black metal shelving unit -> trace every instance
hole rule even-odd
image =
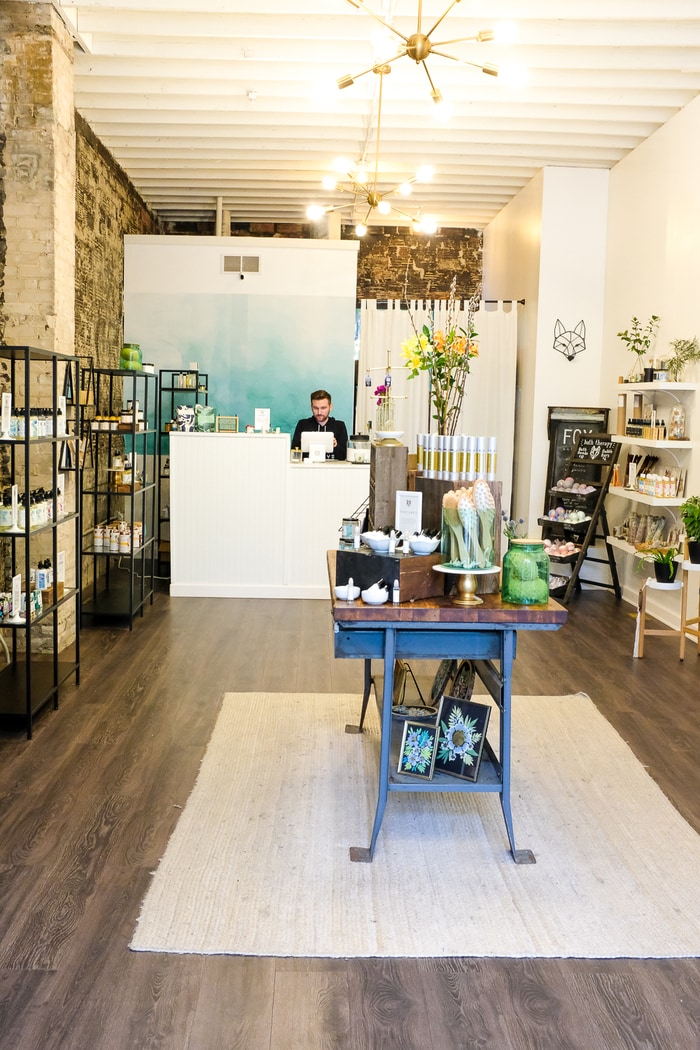
[[[58,709],[60,688],[73,674],[78,684],[80,671],[79,618],[81,583],[80,537],[81,533],[78,473],[80,425],[79,358],[28,346],[0,346],[0,359],[8,363],[9,387],[13,410],[23,412],[22,433],[17,423],[14,434],[0,427],[0,445],[8,455],[10,500],[14,485],[25,494],[23,516],[18,511],[0,532],[0,562],[10,574],[2,590],[11,590],[13,578],[21,576],[25,602],[25,616],[13,608],[13,615],[0,618],[0,629],[5,645],[10,632],[9,658],[0,671],[0,722],[21,725],[31,739],[35,715],[50,702]],[[28,584],[38,561],[50,556],[54,574],[53,585],[42,590],[42,608],[32,616],[31,588]],[[69,617],[72,604],[75,624],[74,638],[59,651],[63,638],[58,626],[62,616]],[[29,494],[41,487],[51,495],[40,500],[44,508],[39,519],[32,521]],[[42,432],[32,426],[30,409],[44,408]],[[70,494],[60,487],[65,475],[73,475],[74,485]],[[50,384],[50,406],[46,403],[47,376]],[[0,649],[0,661],[6,658],[4,645]]]
[[[132,629],[135,616],[143,616],[146,604],[152,604],[154,591],[156,520],[156,430],[151,423],[157,412],[157,379],[154,373],[131,370],[94,368],[95,405],[113,422],[104,422],[105,416],[92,420],[89,434],[91,471],[83,475],[82,495],[83,517],[82,556],[93,560],[92,584],[84,588],[80,622],[85,626],[123,621]],[[126,481],[121,481],[112,466],[117,455],[132,460],[131,477]],[[100,530],[105,528],[111,534],[117,522],[123,523],[122,532],[129,539],[116,546],[101,537]],[[132,405],[131,423],[113,423],[130,401]]]
[[[157,475],[158,480],[156,573],[160,577],[169,578],[170,572],[169,460],[169,433],[176,416],[177,405],[208,405],[208,374],[194,370],[160,369],[159,374],[159,389],[157,422],[158,438],[158,452]]]

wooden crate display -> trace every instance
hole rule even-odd
[[[443,596],[445,592],[445,575],[433,570],[432,566],[441,563],[442,557],[439,552],[429,555],[417,555],[398,553],[393,555],[378,554],[369,550],[351,551],[338,550],[336,558],[336,585],[345,585],[351,577],[355,585],[364,590],[382,578],[387,582],[391,592],[395,579],[399,581],[400,600],[404,602],[415,599]]]

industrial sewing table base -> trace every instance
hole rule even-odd
[[[367,606],[360,602],[342,602],[332,594],[335,578],[335,551],[329,551],[328,560],[336,657],[364,659],[364,686],[359,725],[346,727],[346,732],[362,733],[373,681],[371,670],[371,659],[383,660],[383,684],[380,708],[381,732],[378,799],[369,847],[350,847],[350,860],[366,862],[372,861],[389,793],[400,791],[425,792],[495,793],[499,794],[511,854],[516,863],[535,863],[532,851],[516,848],[510,801],[511,767],[511,679],[518,630],[557,630],[567,619],[567,611],[555,601],[533,606],[519,606],[501,602],[500,594],[484,594],[482,605],[467,607],[455,605],[449,598],[430,598],[395,605]],[[420,781],[392,770],[391,755],[392,713],[395,659],[470,659],[498,710],[500,735],[497,755],[487,739],[477,782],[470,782],[439,772],[429,781]]]

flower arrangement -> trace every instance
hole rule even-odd
[[[387,388],[384,384],[379,384],[374,391],[374,396],[377,397],[377,406],[382,405],[386,399],[388,393]]]
[[[503,529],[504,536],[509,540],[521,537],[522,531],[522,527],[525,523],[524,518],[520,517],[517,521],[513,519],[509,519],[505,511],[502,511]]]
[[[458,326],[455,320],[458,308],[456,297],[456,276],[451,282],[444,328],[436,329],[434,320],[419,331],[409,307],[409,316],[415,335],[401,344],[401,351],[409,370],[409,378],[414,378],[422,372],[428,372],[430,379],[430,398],[439,434],[454,435],[458,423],[467,377],[470,371],[470,360],[478,356],[479,348],[475,340],[477,333],[474,327],[473,316],[478,306],[478,297],[474,297],[468,301],[466,328]]]

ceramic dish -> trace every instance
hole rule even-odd
[[[337,599],[347,601],[352,601],[359,597],[361,588],[359,586],[346,584],[335,586],[334,592]]]
[[[437,714],[437,709],[435,706],[423,705],[411,705],[401,704],[392,706],[392,717],[398,720],[434,721]]]
[[[375,431],[376,437],[380,440],[397,440],[404,435],[404,431]]]
[[[389,549],[390,541],[389,537],[385,534],[380,532],[368,532],[362,534],[361,538],[364,544],[372,549],[376,553],[387,553]]]
[[[409,547],[414,554],[421,555],[425,555],[433,553],[438,547],[440,543],[440,537],[434,538],[420,535],[416,535],[409,538]]]
[[[373,605],[380,605],[386,603],[389,597],[388,590],[373,585],[372,587],[362,591],[361,594],[363,602]]]

